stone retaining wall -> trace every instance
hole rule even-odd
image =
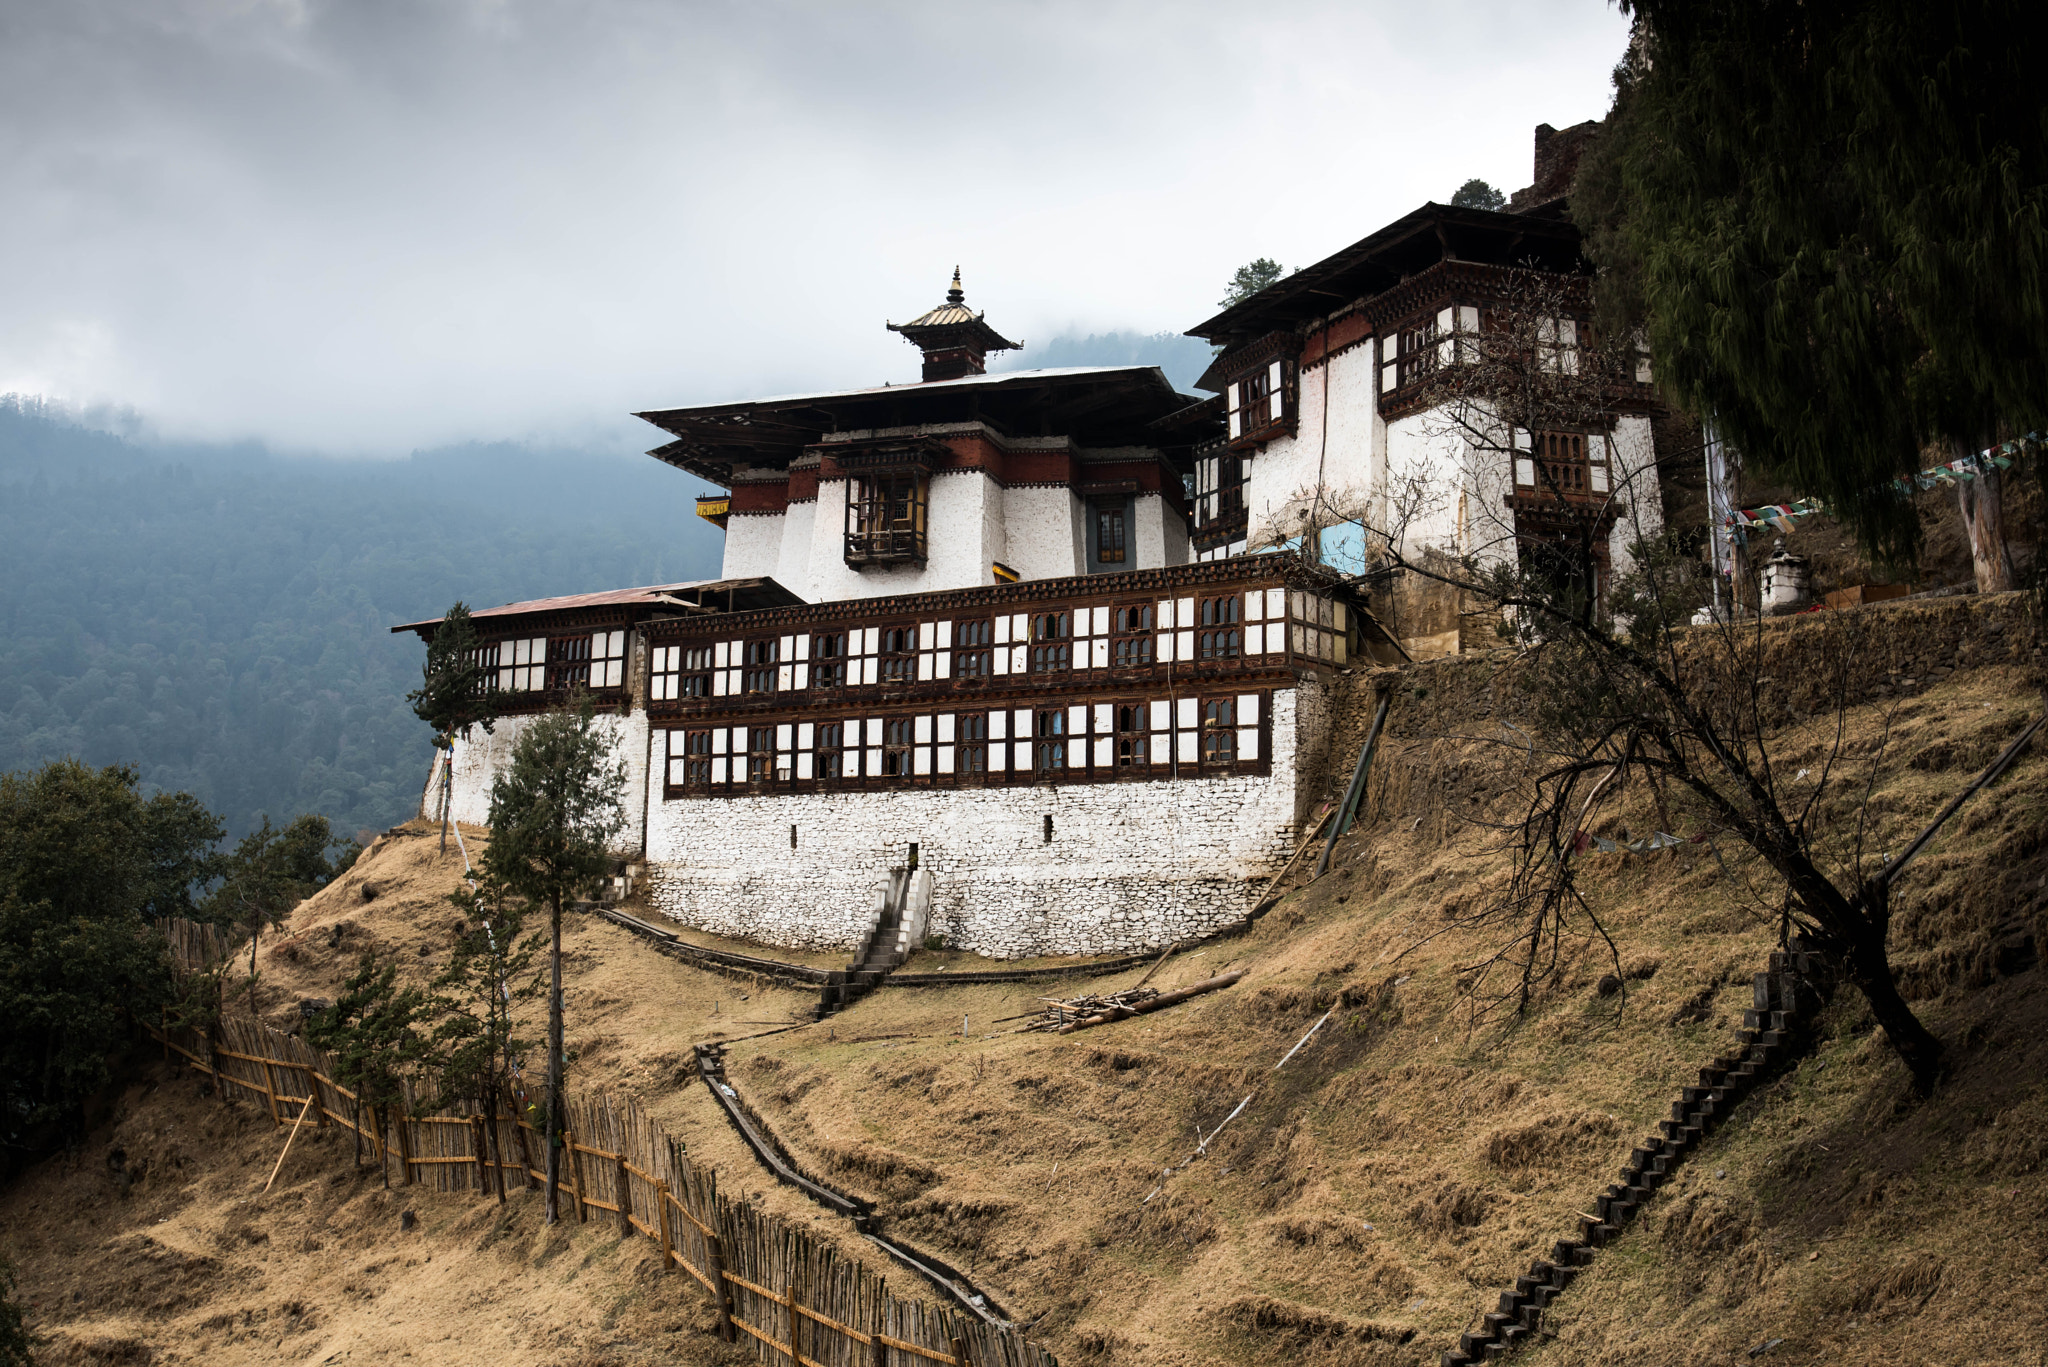
[[[666,916],[713,933],[808,949],[856,949],[866,931],[872,891],[917,843],[919,865],[934,876],[931,929],[952,944],[993,958],[1131,952],[1212,934],[1244,918],[1261,880],[1289,855],[1305,809],[1320,792],[1296,771],[1323,766],[1329,717],[1328,685],[1313,677],[1273,695],[1271,775],[973,789],[758,795],[715,799],[649,799],[647,821],[650,904]]]

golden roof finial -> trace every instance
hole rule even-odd
[[[964,297],[959,266],[957,264],[953,275],[952,284],[947,296],[947,302],[955,306],[962,304]]]

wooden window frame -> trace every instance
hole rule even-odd
[[[1032,776],[1041,778],[1073,771],[1075,767],[1069,762],[1072,739],[1067,730],[1068,707],[1061,706],[1052,708],[1033,708],[1032,747]]]
[[[989,772],[988,714],[984,712],[959,713],[956,718],[955,744],[956,748],[955,777],[960,779],[985,780]]]
[[[1028,657],[1029,673],[1033,675],[1070,672],[1072,668],[1073,630],[1073,609],[1063,608],[1035,612],[1030,615],[1030,652]]]
[[[1198,599],[1197,613],[1196,661],[1200,663],[1241,660],[1243,656],[1242,593],[1233,593],[1228,595]]]
[[[813,780],[821,784],[842,782],[844,778],[844,721],[815,722],[813,753]]]
[[[1237,743],[1236,700],[1234,696],[1216,696],[1202,698],[1200,717],[1199,763],[1203,769],[1235,767],[1237,760]]]
[[[742,782],[751,786],[764,786],[775,781],[776,773],[775,724],[750,724],[745,727],[747,745],[744,754],[746,762],[746,774]]]
[[[925,470],[870,470],[848,478],[845,532],[845,561],[851,567],[900,563],[924,563],[927,558],[927,532],[929,476]]]
[[[879,681],[883,684],[906,684],[917,682],[918,628],[915,624],[905,625],[882,626],[879,631],[877,655]]]
[[[882,770],[880,778],[900,780],[914,778],[915,723],[917,718],[912,716],[883,718]]]
[[[1129,562],[1128,548],[1129,530],[1124,503],[1112,505],[1097,505],[1093,507],[1096,563],[1123,565]]]
[[[952,668],[952,676],[957,679],[987,679],[992,676],[993,626],[991,617],[955,621]]]
[[[777,682],[779,665],[779,637],[748,639],[743,644],[742,683],[742,695],[778,692]]]
[[[1153,762],[1150,752],[1149,701],[1112,703],[1114,719],[1114,768],[1120,772],[1128,770],[1148,774]]]
[[[1157,662],[1156,624],[1156,605],[1150,600],[1143,603],[1112,606],[1111,612],[1111,639],[1110,666],[1118,669],[1149,668]]]

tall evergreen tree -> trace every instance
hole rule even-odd
[[[464,924],[449,960],[433,982],[433,1009],[439,1017],[431,1038],[438,1105],[463,1100],[479,1103],[488,1122],[487,1135],[496,1143],[499,1103],[517,1084],[518,1060],[532,1045],[519,1034],[514,1009],[539,993],[539,984],[531,975],[533,959],[545,943],[540,935],[524,936],[524,910],[512,901],[503,885],[487,880],[450,896],[449,901],[464,914]],[[504,1155],[494,1154],[495,1189],[500,1202],[505,1201]]]
[[[443,752],[441,806],[441,850],[445,854],[452,783],[452,762],[454,741],[479,725],[490,734],[496,718],[496,701],[490,676],[480,661],[477,637],[466,605],[459,600],[450,607],[429,643],[421,687],[407,695],[416,715],[434,729],[436,748]]]
[[[1224,296],[1219,302],[1219,307],[1228,309],[1257,294],[1280,279],[1283,273],[1283,266],[1269,258],[1260,257],[1236,269],[1228,284]]]
[[[404,1106],[406,1074],[427,1059],[429,1042],[421,1024],[431,1008],[426,994],[417,988],[397,986],[395,965],[380,965],[372,953],[365,953],[331,1006],[306,1023],[306,1041],[335,1055],[335,1080],[354,1093],[359,1147],[365,1109],[381,1134],[390,1108]],[[389,1185],[388,1166],[379,1158],[385,1184]]]
[[[1892,481],[1923,466],[1930,451],[1947,459],[2048,422],[2048,133],[2022,5],[1989,0],[1934,7],[1902,0],[1624,1],[1638,21],[1605,135],[1583,162],[1571,209],[1602,269],[1603,312],[1612,327],[1646,323],[1663,386],[1766,470],[1829,502],[1876,555],[1904,561],[1917,550],[1918,520]],[[1994,470],[1960,486],[1981,589],[2010,587]]]
[[[485,873],[513,894],[548,908],[550,919],[550,973],[546,1123],[548,1156],[547,1219],[557,1219],[563,1094],[564,1033],[561,976],[561,935],[564,907],[597,892],[611,867],[610,844],[625,825],[621,794],[625,780],[625,763],[612,758],[609,742],[586,697],[571,709],[545,715],[524,728],[516,742],[507,769],[494,780],[490,805],[491,844],[485,856]]]

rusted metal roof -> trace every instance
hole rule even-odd
[[[472,611],[472,620],[518,617],[606,607],[641,607],[650,612],[683,604],[718,610],[748,611],[801,604],[804,600],[769,577],[688,582],[621,589],[516,602]],[[391,627],[394,634],[412,631],[426,638],[444,619],[436,618]]]

